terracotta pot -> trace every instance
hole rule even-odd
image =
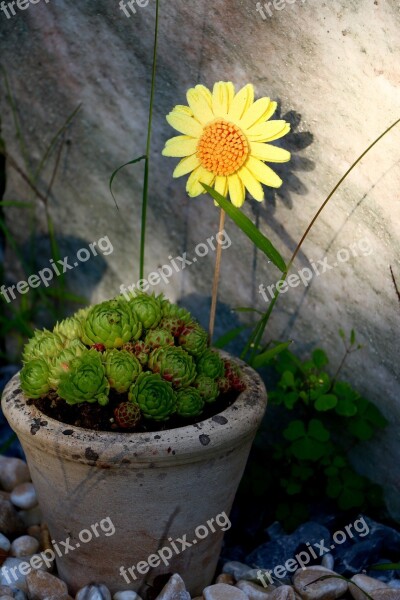
[[[26,403],[17,374],[7,385],[2,398],[2,410],[23,446],[44,517],[58,550],[56,558],[58,573],[68,584],[72,593],[90,582],[104,582],[112,592],[129,589],[142,592],[161,573],[179,572],[192,595],[198,595],[212,580],[220,552],[224,532],[230,525],[228,517],[248,456],[253,439],[265,412],[267,397],[264,386],[258,374],[242,362],[229,357],[242,367],[246,389],[231,406],[219,414],[196,424],[161,432],[131,433],[97,432],[64,424],[50,418]],[[185,537],[191,545],[183,548]]]

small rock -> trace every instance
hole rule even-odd
[[[250,600],[269,600],[271,597],[271,593],[275,588],[275,586],[269,585],[265,588],[251,582],[242,580],[236,584],[236,587],[244,592]]]
[[[25,530],[23,523],[14,507],[10,501],[0,498],[0,530],[5,536],[22,534]]]
[[[375,596],[375,592],[378,590],[383,590],[390,589],[388,585],[383,582],[367,576],[362,574],[359,574],[352,577],[351,580],[355,585],[349,584],[349,590],[352,596],[356,600],[365,600],[365,594],[362,592],[364,591],[371,595]]]
[[[221,573],[216,579],[216,583],[224,583],[228,585],[235,585],[235,580],[232,575],[231,575],[227,573]]]
[[[32,537],[36,539],[39,543],[41,539],[41,529],[39,525],[33,525],[27,528],[27,534]]]
[[[28,527],[41,524],[43,519],[41,510],[39,506],[35,506],[35,507],[29,510],[20,510],[19,514],[26,527]]]
[[[39,542],[35,538],[28,535],[24,535],[15,539],[11,545],[11,556],[20,557],[32,555],[36,553],[39,549]]]
[[[13,596],[13,593],[10,587],[8,586],[6,586],[0,585],[0,595],[8,595]]]
[[[27,600],[27,597],[25,593],[21,590],[15,590],[14,593],[14,600]]]
[[[249,600],[247,595],[243,591],[236,587],[222,583],[209,586],[204,589],[203,594],[205,600]]]
[[[29,482],[31,478],[27,464],[20,459],[0,456],[0,487],[7,492],[11,492],[15,487],[22,483]]]
[[[184,581],[178,574],[173,574],[158,596],[156,600],[191,600],[190,594],[187,592]]]
[[[0,600],[14,600],[14,597],[12,595],[8,595],[9,594],[5,595],[1,595],[0,597]]]
[[[284,586],[279,586],[276,590],[272,592],[272,594],[268,596],[268,600],[295,600],[297,599],[297,595],[296,595],[294,590],[291,586],[283,585]]]
[[[123,592],[118,592],[113,596],[113,600],[142,600],[141,598],[136,592],[132,591],[121,591]]]
[[[8,553],[9,552],[11,547],[11,543],[6,536],[0,533],[0,550],[2,550],[6,553]],[[0,590],[1,592],[1,587]]]
[[[330,553],[328,553],[323,556],[321,563],[322,566],[328,569],[333,570],[334,566],[334,558],[332,554]]]
[[[345,594],[348,588],[347,582],[339,578],[338,574],[321,566],[313,566],[306,569],[300,569],[295,573],[293,581],[295,589],[301,596],[303,600],[335,600]],[[328,575],[334,576],[327,579],[319,579]]]
[[[26,577],[27,586],[29,594],[30,600],[67,600],[68,596],[68,590],[65,583],[56,577],[46,572],[38,570],[32,570]]]
[[[108,589],[105,585],[99,584],[101,585],[92,585],[86,586],[80,590],[78,592],[75,597],[75,600],[111,600],[111,595]]]
[[[17,507],[21,509],[28,510],[34,508],[38,503],[35,489],[32,483],[26,482],[28,483],[22,483],[15,487],[12,492],[10,499],[13,504]]]
[[[25,592],[27,591],[26,576],[20,573],[19,566],[22,565],[26,569],[25,565],[28,564],[28,559],[9,557],[5,561],[0,569],[0,584],[12,586],[12,588],[16,588],[20,589]]]
[[[224,564],[223,569],[222,568],[223,573],[231,575],[236,581],[246,579],[247,574],[251,570],[249,566],[243,563],[235,561],[231,561]]]
[[[374,600],[399,600],[399,593],[397,590],[388,588],[390,589],[380,589],[375,591],[374,594]]]

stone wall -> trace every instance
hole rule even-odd
[[[307,225],[328,192],[358,155],[400,115],[400,11],[397,0],[275,0],[256,10],[256,2],[248,0],[161,0],[159,56],[153,136],[146,273],[168,262],[168,255],[192,254],[195,245],[217,231],[219,213],[208,198],[187,199],[183,181],[170,178],[175,161],[159,156],[165,140],[172,134],[164,116],[176,103],[185,103],[185,90],[198,82],[211,86],[215,80],[233,80],[237,86],[253,81],[258,94],[278,99],[280,114],[292,122],[294,132],[281,143],[294,153],[292,162],[277,168],[286,183],[277,193],[269,192],[263,205],[247,202],[244,209],[288,258]],[[65,256],[103,236],[108,236],[115,250],[110,256],[98,258],[68,274],[70,287],[94,301],[113,296],[121,286],[137,282],[142,174],[142,164],[126,168],[115,184],[120,211],[116,210],[107,187],[110,175],[117,166],[144,153],[154,24],[154,0],[127,17],[114,0],[87,1],[43,0],[8,18],[0,12],[1,63],[7,69],[32,164],[36,164],[57,129],[80,102],[83,106],[69,129],[51,199],[51,211]],[[386,432],[354,458],[359,469],[386,486],[388,504],[393,515],[400,519],[400,376],[398,367],[400,314],[389,272],[391,264],[400,282],[400,252],[399,237],[400,127],[396,128],[370,153],[333,198],[312,231],[296,261],[295,271],[326,257],[332,266],[337,260],[337,252],[358,243],[359,253],[313,280],[308,287],[293,288],[281,298],[269,331],[274,338],[293,338],[295,351],[304,352],[319,343],[330,352],[334,366],[340,361],[342,349],[337,330],[355,328],[366,348],[349,359],[344,374],[383,411],[390,423]],[[223,279],[220,291],[220,318],[217,334],[236,321],[228,309],[233,306],[252,305],[266,307],[258,291],[259,285],[276,282],[277,272],[230,223],[226,225],[233,244],[223,255]],[[214,256],[209,255],[173,278],[170,284],[157,287],[194,310],[206,325]],[[2,92],[1,109],[3,132],[9,152],[22,162],[9,107]],[[27,235],[26,213],[14,208],[7,213],[8,223],[22,244]],[[6,198],[23,199],[30,196],[20,177],[10,168]],[[43,205],[37,202],[38,235],[43,244],[43,265],[48,261]],[[18,268],[9,260],[9,277],[18,278]],[[51,163],[39,184],[43,186],[51,173]],[[372,250],[368,255],[361,251],[360,239]]]

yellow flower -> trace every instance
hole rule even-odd
[[[216,82],[212,92],[201,84],[188,90],[187,95],[188,106],[177,105],[167,117],[168,123],[181,134],[168,140],[163,151],[163,155],[182,158],[173,173],[174,178],[190,174],[186,186],[189,196],[195,197],[205,192],[202,183],[209,185],[226,198],[228,194],[234,206],[240,207],[244,204],[246,189],[258,201],[265,199],[262,184],[275,188],[281,187],[282,180],[265,162],[285,162],[290,160],[290,153],[269,143],[282,137],[290,131],[290,125],[283,120],[269,121],[276,109],[277,103],[265,97],[254,101],[254,87],[250,84],[246,85],[237,94],[232,82]]]

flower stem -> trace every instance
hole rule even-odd
[[[222,253],[222,245],[220,241],[218,242],[215,266],[213,283],[209,325],[209,344],[211,345],[214,332],[215,321],[217,302],[218,289],[220,273]],[[221,234],[224,229],[226,213],[222,208],[220,214],[219,230],[218,239],[222,238],[220,234]]]
[[[144,279],[144,265],[145,243],[146,231],[147,211],[148,197],[149,177],[150,157],[152,122],[154,101],[157,58],[158,30],[159,22],[159,0],[156,0],[156,5],[155,26],[154,37],[153,54],[152,71],[151,88],[149,108],[147,137],[145,161],[142,203],[141,226],[140,253],[140,279]]]

